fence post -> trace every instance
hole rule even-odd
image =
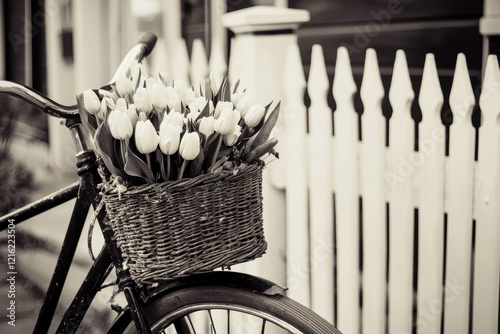
[[[300,24],[309,20],[309,13],[305,10],[260,6],[256,6],[225,14],[221,17],[223,25],[234,32],[235,36],[232,42],[238,45],[238,57],[232,58],[230,69],[237,69],[237,73],[230,73],[230,77],[240,79],[240,87],[245,87],[250,95],[265,103],[272,101],[277,102],[284,99],[283,79],[286,54],[289,45],[297,43],[297,37],[294,31]],[[267,238],[269,246],[266,256],[258,262],[260,274],[278,282],[284,283],[286,267],[284,262],[285,246],[285,194],[283,189],[284,173],[283,157],[281,161],[273,161],[265,171],[263,188],[264,196],[264,218]],[[276,151],[284,152],[285,145],[284,120],[281,116],[276,127],[275,135],[281,141]]]

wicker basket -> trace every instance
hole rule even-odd
[[[119,196],[116,192],[104,191],[103,198],[110,224],[114,232],[117,244],[121,250],[124,262],[130,270],[131,277],[138,283],[147,284],[181,276],[196,272],[210,271],[217,268],[229,266],[252,260],[263,255],[267,247],[262,224],[262,166],[252,165],[240,169],[236,174],[228,172],[202,175],[191,179],[148,185],[132,188]]]

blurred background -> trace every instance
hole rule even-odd
[[[191,0],[0,0],[0,78],[29,86],[61,103],[73,105],[75,94],[89,87],[98,87],[108,82],[127,50],[146,32],[153,32],[160,36],[155,51],[148,61],[152,67],[169,72],[175,77],[193,81],[192,70],[200,61],[212,71],[226,72],[234,34],[222,25],[221,15],[257,5],[308,10],[311,19],[297,28],[296,32],[306,77],[309,71],[312,44],[320,44],[323,48],[328,76],[332,81],[337,48],[344,45],[349,51],[355,80],[359,87],[362,78],[366,48],[371,47],[377,50],[383,85],[387,89],[390,83],[395,52],[399,49],[405,49],[413,85],[418,93],[426,53],[434,53],[443,91],[450,92],[457,54],[461,52],[466,55],[473,88],[481,81],[487,54],[500,54],[500,6],[496,0]],[[73,147],[66,130],[59,122],[15,99],[0,94],[0,215],[32,199],[43,195],[75,180]],[[35,220],[51,223],[50,228],[32,228],[23,238],[26,263],[46,261],[49,268],[62,235],[58,235],[56,220],[67,208],[61,211]],[[27,303],[40,297],[50,273],[41,274],[34,272],[25,277]],[[26,312],[26,323],[30,324],[40,302],[36,302]],[[449,107],[445,101],[442,118],[445,125],[450,125]],[[34,250],[44,246],[48,256],[36,259]],[[89,265],[88,257],[83,249],[79,262],[83,268]],[[416,105],[411,114],[418,123],[421,116]],[[355,97],[357,110],[362,110],[359,92]],[[329,93],[328,104],[335,110],[335,103]],[[472,119],[475,125],[479,124],[477,109]],[[391,108],[386,107],[383,112],[389,117]],[[44,282],[34,282],[35,277],[43,277]],[[383,105],[388,106],[388,98],[384,97]],[[193,50],[201,46],[203,54]],[[186,58],[192,62],[184,67]],[[223,61],[211,62],[216,58]]]
[[[2,38],[0,45],[0,78],[28,85],[62,103],[73,104],[75,93],[89,87],[98,87],[109,80],[125,52],[147,31],[155,32],[160,39],[152,60],[156,69],[175,73],[175,62],[182,47],[191,55],[194,39],[201,39],[207,55],[211,53],[213,43],[223,52],[224,60],[228,60],[232,33],[221,25],[220,16],[225,13],[257,5],[263,5],[305,9],[310,12],[310,21],[300,26],[297,33],[303,63],[307,75],[312,45],[319,44],[323,46],[329,78],[333,76],[336,49],[343,45],[349,49],[356,82],[360,84],[366,47],[377,49],[384,87],[388,86],[396,49],[406,50],[414,87],[418,87],[425,53],[435,53],[444,91],[449,90],[457,53],[462,52],[466,55],[471,75],[476,80],[480,79],[485,56],[489,53],[498,53],[500,47],[499,36],[481,30],[480,20],[494,22],[496,1],[472,0],[376,0],[227,0],[107,0],[103,1],[51,0],[14,1],[2,0],[0,4],[0,34]],[[3,95],[0,99],[2,152],[14,144],[12,138],[27,141],[40,152],[47,151],[50,158],[44,161],[44,166],[72,169],[72,151],[61,147],[61,133],[57,120],[48,120],[47,116]],[[180,47],[178,40],[183,39],[185,46]],[[485,13],[489,2],[490,14]],[[419,118],[418,111],[414,110],[415,118]],[[330,103],[334,108],[334,100],[330,97]]]

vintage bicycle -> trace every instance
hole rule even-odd
[[[158,284],[144,285],[136,283],[124,267],[123,258],[112,231],[107,223],[106,211],[98,208],[102,196],[98,187],[102,180],[98,170],[96,154],[89,148],[77,107],[61,105],[25,86],[11,82],[0,81],[0,94],[8,94],[25,101],[47,114],[62,119],[71,133],[76,149],[78,181],[39,200],[7,214],[0,218],[0,231],[5,231],[11,223],[18,224],[27,219],[76,198],[74,206],[54,272],[45,296],[33,333],[47,333],[51,325],[76,249],[90,206],[97,212],[97,220],[102,231],[105,243],[57,328],[57,333],[75,333],[91,303],[111,271],[115,268],[118,286],[126,298],[127,305],[108,329],[109,333],[202,333],[193,318],[202,313],[209,323],[203,327],[211,333],[238,333],[242,330],[233,319],[241,314],[245,317],[252,317],[253,330],[257,333],[282,333],[324,334],[340,333],[336,328],[312,311],[284,295],[286,288],[264,279],[246,274],[229,271],[216,271],[195,273],[167,280]],[[147,34],[127,54],[116,72],[111,83],[125,70],[132,59],[140,61],[151,52],[156,41],[155,34]],[[216,316],[220,321],[213,321]]]

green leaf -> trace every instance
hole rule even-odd
[[[271,113],[262,126],[259,132],[255,134],[250,138],[245,147],[245,152],[248,153],[254,149],[260,146],[267,141],[277,121],[279,116],[280,106],[280,101],[275,108]]]
[[[117,156],[122,153],[116,151],[116,139],[112,137],[112,136],[106,121],[101,124],[96,131],[95,136],[95,145],[98,152],[106,166],[111,173],[116,176],[120,176],[126,180],[128,179],[127,175],[123,169],[123,164],[122,166],[117,158]]]
[[[138,156],[134,153],[129,144],[127,139],[127,146],[125,167],[124,169],[127,174],[131,176],[140,178],[149,184],[154,183],[155,179],[152,171],[146,163]]]
[[[152,111],[149,116],[149,118],[155,128],[155,129],[159,129],[161,124],[162,118],[157,112]]]
[[[205,156],[203,150],[200,150],[200,152],[197,157],[193,160],[192,160],[190,164],[189,177],[192,177],[200,175],[202,173],[204,160]],[[183,176],[186,177],[186,176],[187,175]]]
[[[195,121],[196,123],[202,119],[204,117],[208,117],[209,115],[209,102],[207,99],[207,102],[205,106],[201,112],[198,116]]]
[[[210,78],[206,78],[204,79],[205,91],[205,98],[208,100],[212,100],[213,98],[213,93],[211,87],[211,82]]]
[[[240,83],[240,79],[238,79],[234,86],[233,93],[233,94],[236,93]]]
[[[168,179],[167,173],[166,173],[164,157],[165,157],[159,148],[157,148],[155,152],[157,162],[160,168],[160,173],[162,182],[163,181],[167,181]]]
[[[231,101],[231,94],[229,82],[227,77],[225,77],[222,82],[216,97],[217,97],[217,101]],[[216,102],[214,98],[214,105],[216,104],[215,101]]]
[[[95,116],[89,113],[86,109],[84,105],[83,98],[83,93],[76,96],[77,103],[77,106],[79,111],[80,117],[84,126],[90,133],[93,138],[98,127],[97,121]]]
[[[254,149],[248,154],[246,160],[250,163],[255,160],[257,160],[261,158],[264,154],[270,153],[273,148],[278,142],[277,138],[272,138]]]
[[[203,148],[206,164],[205,168],[207,171],[210,167],[209,165],[211,164],[214,158],[213,157],[217,149],[218,143],[219,143],[219,139],[221,135],[215,132],[208,136],[204,145]]]
[[[254,131],[257,132],[261,129],[265,121],[269,110],[271,105],[272,105],[273,101],[272,101],[267,105],[265,106],[265,110],[264,115],[259,123],[254,127]]]

